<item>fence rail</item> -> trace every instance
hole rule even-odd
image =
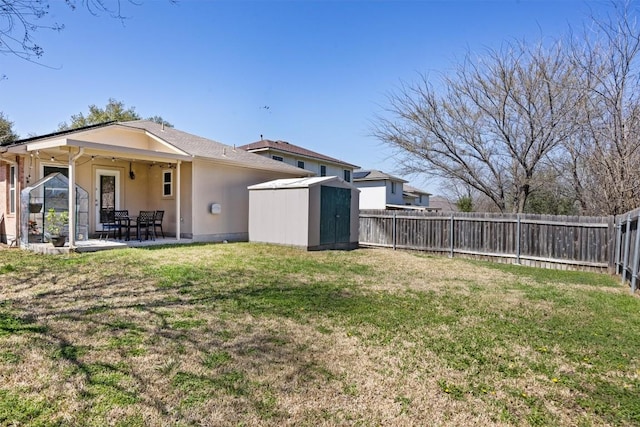
[[[360,210],[360,244],[435,252],[494,259],[550,268],[593,270],[614,272],[618,253],[636,258],[640,256],[638,247],[632,254],[619,250],[614,217],[587,217],[520,214],[458,213],[450,214],[427,212],[382,211]],[[637,267],[632,275],[638,277]],[[640,238],[634,235],[635,241],[640,242]],[[637,228],[638,213],[635,217]]]

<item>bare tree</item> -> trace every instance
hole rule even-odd
[[[590,214],[620,214],[640,206],[640,181],[636,179],[640,166],[640,77],[638,65],[640,50],[640,32],[629,4],[612,3],[614,13],[603,18],[593,17],[590,24],[579,37],[574,37],[571,47],[571,58],[580,73],[581,84],[587,91],[587,95],[579,105],[581,122],[580,131],[574,135],[567,149],[572,182],[584,211]]]
[[[396,149],[403,166],[403,172],[419,172],[462,183],[480,192],[493,202],[500,211],[523,212],[528,198],[536,183],[536,173],[541,162],[555,149],[570,137],[575,127],[576,99],[579,95],[571,62],[567,61],[559,44],[546,49],[542,46],[530,48],[523,44],[511,43],[499,51],[493,50],[475,62],[469,57],[458,67],[453,75],[443,77],[440,86],[443,92],[439,93],[425,75],[418,84],[402,86],[401,90],[391,95],[385,117],[379,116],[373,132],[377,138]]]

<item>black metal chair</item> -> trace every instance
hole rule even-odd
[[[155,240],[155,230],[154,225],[155,211],[140,211],[139,215],[137,219],[137,234],[140,241],[142,240],[142,230],[145,229],[145,237],[148,241],[149,235],[151,235],[152,239]]]
[[[124,237],[125,237],[125,240],[129,240],[130,236],[131,222],[129,215],[128,210],[114,210],[115,221],[117,225],[118,237],[121,238],[123,229],[126,230]]]
[[[115,240],[115,234],[119,227],[119,226],[115,219],[115,209],[100,209],[100,221],[102,225],[102,229],[98,238],[102,240],[106,233],[107,240],[111,231],[113,231],[113,237]]]
[[[162,226],[163,218],[164,214],[164,210],[157,210],[155,211],[154,224],[154,234],[157,235],[157,233],[155,233],[156,228],[159,227],[163,238],[165,237]]]

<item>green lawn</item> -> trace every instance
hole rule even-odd
[[[131,249],[64,256],[39,256],[16,250],[0,250],[0,425],[164,426],[169,425],[363,425],[506,425],[575,426],[640,425],[640,298],[631,295],[618,278],[597,274],[547,270],[373,249],[344,252],[306,252],[291,248],[248,244],[221,244],[145,249]]]

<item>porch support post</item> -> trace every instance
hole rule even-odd
[[[181,229],[181,202],[181,161],[178,159],[176,167],[176,190],[175,188],[176,196],[176,240],[180,241]]]
[[[78,158],[81,157],[84,152],[84,147],[80,147],[78,153],[74,155],[69,154],[68,169],[69,178],[68,183],[69,187],[68,192],[69,197],[68,202],[68,219],[69,241],[69,248],[74,249],[76,245],[76,224],[77,220],[76,215],[76,193],[75,189],[76,181],[76,176],[75,163]]]

